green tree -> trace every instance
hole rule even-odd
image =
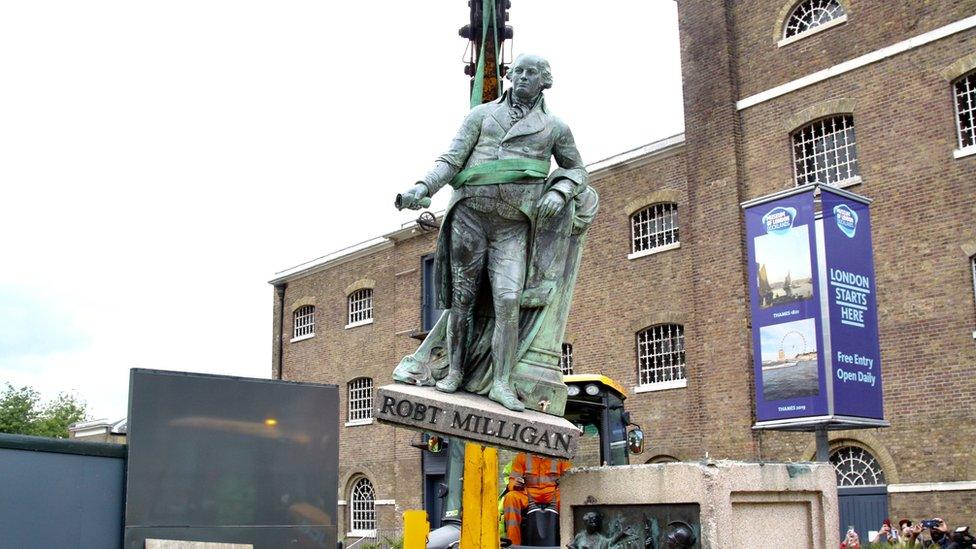
[[[0,395],[0,432],[15,434],[42,436],[58,438],[68,438],[68,425],[87,419],[87,407],[85,403],[72,395],[64,393],[59,394],[54,400],[42,405],[40,393],[31,387],[16,388],[7,382],[6,387]]]

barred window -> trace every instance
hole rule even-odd
[[[685,354],[683,334],[683,326],[675,324],[665,324],[647,328],[636,334],[638,365],[638,385],[648,385],[685,379]]]
[[[853,119],[852,115],[840,115],[818,120],[796,131],[792,137],[796,186],[818,182],[824,184],[836,185],[851,179],[859,175]]]
[[[649,206],[637,212],[631,216],[632,235],[632,253],[636,254],[641,252],[650,251],[679,243],[678,216],[677,205],[673,203],[662,203]]]
[[[957,124],[960,148],[964,148],[976,146],[976,70],[955,81],[954,86],[954,91],[956,102]]]
[[[350,529],[353,535],[364,537],[376,537],[375,492],[372,484],[365,476],[357,478],[351,490],[349,501],[350,505]]]
[[[348,422],[366,422],[372,418],[373,400],[373,379],[366,377],[355,379],[348,383]]]
[[[351,326],[367,323],[372,320],[372,294],[373,292],[371,288],[358,289],[348,296],[348,325]]]
[[[560,369],[563,375],[573,375],[573,345],[569,343],[563,343],[561,349],[561,354],[559,363]]]
[[[829,458],[830,463],[834,466],[837,477],[837,484],[842,487],[865,486],[881,486],[886,484],[884,473],[877,459],[869,452],[862,448],[854,446],[844,446],[833,451]]]
[[[314,335],[314,305],[303,305],[294,312],[293,333],[293,338],[309,337]]]
[[[784,39],[798,35],[840,18],[846,15],[844,9],[837,0],[804,0],[795,7],[788,18],[784,31]]]

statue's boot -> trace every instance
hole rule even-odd
[[[457,391],[461,384],[463,377],[460,367],[457,367],[452,363],[449,368],[448,374],[443,378],[435,383],[435,388],[440,391],[447,393],[452,393]]]
[[[511,385],[511,375],[516,359],[518,332],[519,306],[519,296],[518,293],[495,297],[495,305],[496,319],[492,341],[493,367],[493,383],[488,396],[493,400],[514,411],[523,411],[526,407],[518,398]]]
[[[501,404],[507,408],[514,411],[525,411],[525,405],[520,401],[515,393],[511,388],[507,381],[496,380],[493,384],[488,396],[492,400]]]
[[[447,375],[435,383],[435,388],[441,392],[452,393],[458,390],[463,380],[463,365],[466,354],[464,346],[470,320],[470,309],[462,306],[451,310],[449,314],[447,336],[448,346],[450,354],[448,371]]]

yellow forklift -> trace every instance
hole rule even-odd
[[[624,408],[626,393],[623,387],[609,377],[598,375],[566,375],[563,380],[567,386],[567,401],[564,418],[573,423],[583,432],[573,465],[577,467],[608,465],[612,466],[629,465],[629,455],[643,453],[644,435],[640,426],[631,422],[630,414]],[[463,467],[464,446],[462,442],[431,438],[422,447],[446,459],[445,482],[436,486],[436,504],[431,504],[431,498],[427,498],[427,511],[433,525],[441,524],[428,535],[427,549],[448,549],[456,547],[460,538],[462,474],[454,468]],[[514,547],[557,547],[557,545],[523,545]],[[558,540],[558,532],[552,532],[550,539]],[[502,547],[507,546],[504,539]],[[556,520],[554,527],[559,528]]]

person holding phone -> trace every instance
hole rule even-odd
[[[897,530],[893,529],[890,520],[890,519],[885,518],[879,530],[870,534],[869,539],[869,543],[886,543],[893,544],[898,541],[898,535]]]
[[[853,526],[850,526],[844,539],[840,545],[840,549],[860,549],[860,544],[859,537]]]

